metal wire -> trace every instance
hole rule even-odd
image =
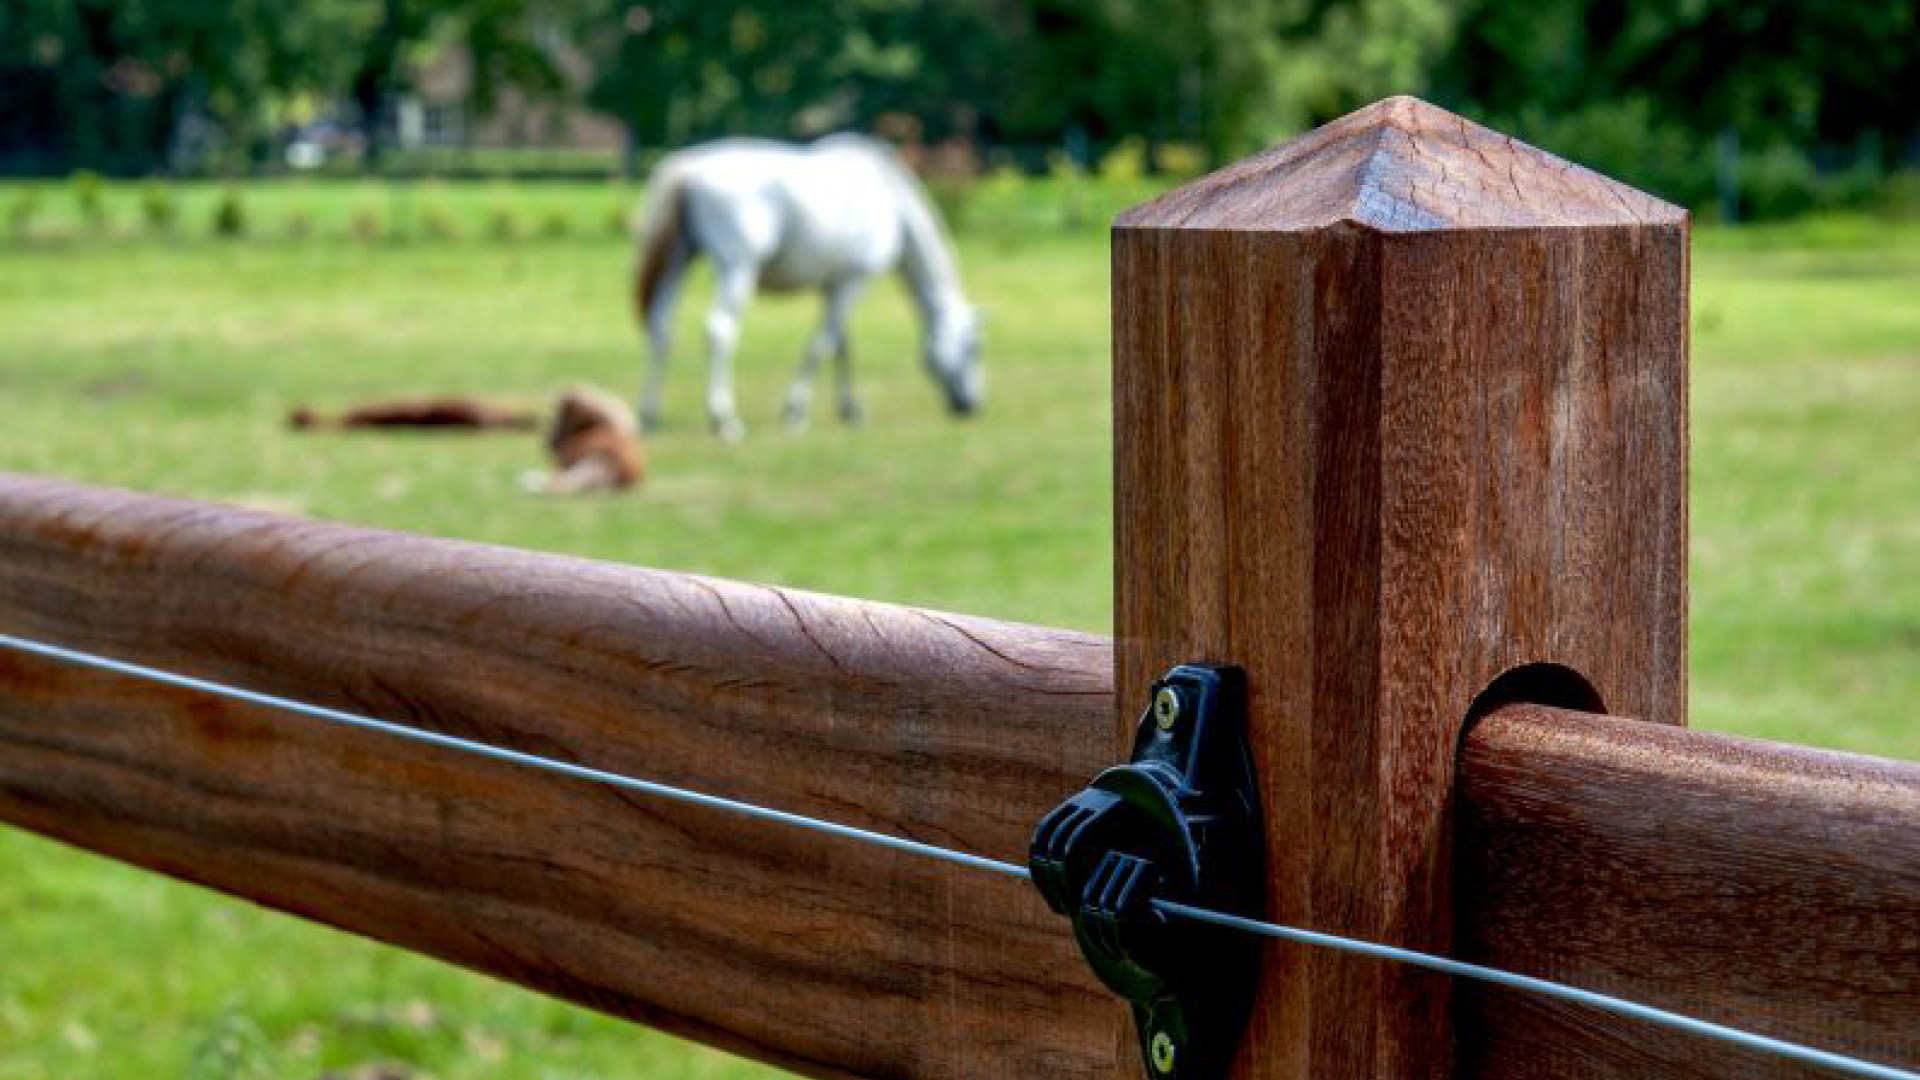
[[[1397,962],[1575,1003],[1851,1075],[1886,1080],[1920,1080],[1920,1074],[1750,1032],[1569,985],[1402,948],[1256,920],[1157,899],[1153,904],[1165,913],[1267,937]]]
[[[616,773],[476,741],[184,675],[0,633],[0,646],[77,666],[91,668],[285,711],[330,723],[367,730],[632,791],[821,832],[998,873],[1026,877],[1026,868],[918,841]]]
[[[284,711],[321,721],[374,732],[631,791],[813,831],[1021,879],[1031,876],[1024,866],[919,841],[612,772],[115,659],[0,632],[0,647],[84,668],[95,669]],[[1152,904],[1165,914],[1274,939],[1400,963],[1570,1002],[1846,1074],[1876,1080],[1920,1080],[1918,1073],[1774,1038],[1561,983],[1384,944],[1257,920],[1156,898]]]

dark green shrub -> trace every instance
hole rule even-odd
[[[1873,200],[1873,210],[1883,217],[1920,220],[1920,169],[1906,169],[1888,176]]]
[[[490,238],[501,241],[512,241],[518,238],[520,231],[518,219],[512,209],[505,205],[495,205],[489,212],[487,224],[487,233]]]
[[[21,188],[8,205],[7,218],[9,230],[17,237],[25,237],[31,233],[42,208],[42,199],[39,190],[33,187]]]
[[[248,214],[238,189],[229,187],[223,190],[216,204],[212,220],[212,228],[214,235],[221,238],[232,239],[244,237],[249,229]]]
[[[107,223],[107,211],[103,178],[98,174],[84,169],[72,174],[69,179],[69,185],[72,192],[78,217],[85,228],[91,231],[103,229]]]
[[[158,234],[169,234],[173,232],[178,219],[178,207],[172,191],[166,184],[156,181],[151,181],[142,186],[140,201],[142,218],[148,230]]]
[[[1818,182],[1817,202],[1821,210],[1873,210],[1879,203],[1881,194],[1889,181],[1889,175],[1874,156],[1858,155],[1845,167],[1820,175]]]
[[[1821,178],[1806,155],[1790,145],[1777,144],[1760,151],[1740,153],[1736,170],[1740,220],[1780,220],[1801,214],[1813,208],[1820,200]]]

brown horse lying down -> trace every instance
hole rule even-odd
[[[635,422],[625,405],[613,396],[592,387],[576,386],[560,395],[545,443],[556,469],[550,473],[528,473],[523,479],[528,490],[549,494],[571,494],[620,490],[635,486],[644,476],[645,462]],[[539,425],[537,413],[490,404],[470,397],[454,396],[383,401],[325,417],[302,405],[289,416],[289,425],[297,430],[420,429],[463,431],[495,429],[530,430]]]
[[[298,407],[289,417],[289,425],[296,430],[326,430],[412,428],[447,430],[534,430],[538,425],[538,415],[534,411],[500,406],[463,395],[412,399],[399,399],[373,403],[330,416],[324,416],[305,406]]]
[[[645,461],[634,418],[623,402],[606,392],[587,386],[574,386],[560,396],[546,443],[557,469],[549,474],[530,473],[524,478],[528,489],[549,494],[570,494],[619,490],[634,486],[644,478]]]

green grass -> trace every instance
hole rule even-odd
[[[587,379],[627,393],[638,383],[638,352],[625,306],[626,247],[597,230],[546,242],[351,242],[349,188],[328,204],[329,226],[304,243],[46,237],[0,247],[0,467],[277,507],[312,515],[835,591],[1065,626],[1105,628],[1111,611],[1105,251],[1091,234],[1054,234],[1034,243],[970,239],[962,256],[989,321],[990,409],[970,424],[947,420],[919,367],[911,318],[891,285],[861,305],[854,340],[869,425],[851,432],[834,421],[827,392],[812,432],[796,439],[777,430],[778,402],[815,309],[807,302],[760,301],[751,313],[738,367],[749,442],[728,448],[706,436],[692,347],[673,382],[668,430],[650,442],[655,478],[632,497],[556,502],[521,495],[517,474],[540,463],[530,438],[296,437],[282,423],[296,402],[329,407],[387,394],[465,390],[538,405],[565,383]],[[1904,757],[1920,757],[1920,229],[1830,221],[1796,228],[1701,234],[1695,261],[1693,714],[1700,726]],[[0,830],[0,1080],[251,1076],[301,1079],[389,1060],[441,1078],[748,1077],[761,1069],[410,957]],[[697,302],[683,310],[682,340],[697,339]]]
[[[47,244],[139,239],[195,240],[216,237],[215,219],[222,203],[231,200],[240,206],[243,237],[252,242],[294,243],[346,239],[403,242],[410,240],[484,241],[562,235],[603,238],[624,235],[639,189],[621,182],[504,183],[294,178],[234,185],[202,181],[172,183],[59,181],[0,181],[0,227],[9,239]]]
[[[1857,232],[1832,222],[1807,227],[1705,234],[1696,251],[1692,509],[1692,719],[1697,726],[1906,758],[1920,758],[1920,230],[1882,226]]]

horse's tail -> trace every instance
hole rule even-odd
[[[636,231],[639,247],[634,286],[635,313],[643,325],[672,265],[683,256],[682,246],[687,243],[683,216],[684,171],[675,157],[669,156],[657,167]]]

